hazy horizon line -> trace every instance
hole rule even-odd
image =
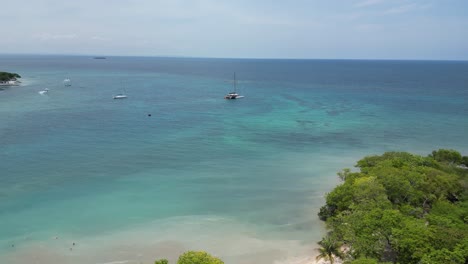
[[[249,60],[338,60],[361,61],[436,61],[459,62],[468,62],[468,59],[431,59],[397,58],[309,58],[287,57],[220,57],[212,56],[214,57],[204,56],[192,56],[170,55],[112,55],[100,54],[60,53],[1,53],[0,51],[0,56],[59,56],[82,57],[123,57],[146,58],[163,58],[186,59],[216,59]]]

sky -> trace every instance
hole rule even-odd
[[[414,59],[437,60],[468,60],[468,0],[233,0],[32,0],[18,0],[14,1],[0,0],[2,26],[0,28],[0,54],[75,54],[98,55],[209,57],[232,58],[299,58],[322,59]]]

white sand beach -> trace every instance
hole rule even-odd
[[[247,226],[242,226],[232,221],[210,217],[203,217],[196,220],[190,220],[186,218],[178,219],[177,225],[168,222],[164,223],[158,222],[150,226],[143,226],[122,232],[77,239],[64,235],[51,236],[42,241],[27,242],[27,240],[15,244],[15,249],[6,255],[0,257],[0,262],[14,264],[36,263],[41,264],[80,264],[84,263],[101,264],[130,264],[153,263],[156,259],[163,258],[169,259],[171,263],[175,263],[179,255],[188,250],[203,250],[219,257],[228,264],[309,264],[316,263],[315,259],[317,244],[306,244],[297,240],[287,240],[263,238]]]

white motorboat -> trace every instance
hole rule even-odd
[[[116,94],[118,95],[114,95],[113,98],[114,99],[126,99],[127,97],[127,95],[123,94]]]

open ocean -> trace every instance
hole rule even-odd
[[[100,60],[84,56],[32,56],[1,55],[0,71],[16,72],[22,76],[22,86],[0,89],[0,263],[18,264],[99,263],[153,263],[156,258],[175,259],[179,253],[189,249],[204,250],[221,257],[228,264],[248,264],[298,263],[314,255],[315,244],[325,233],[324,224],[318,220],[317,211],[324,202],[323,195],[339,183],[335,173],[343,168],[352,167],[362,156],[392,151],[406,151],[426,155],[437,148],[453,148],[468,156],[468,62],[428,61],[290,60],[109,57]],[[246,97],[239,100],[224,100],[223,96],[231,90],[233,72],[237,73],[239,92]],[[113,101],[112,96],[124,90],[129,98]],[[72,79],[72,86],[66,88],[62,83],[65,78]],[[44,88],[51,90],[46,96],[37,93]]]

